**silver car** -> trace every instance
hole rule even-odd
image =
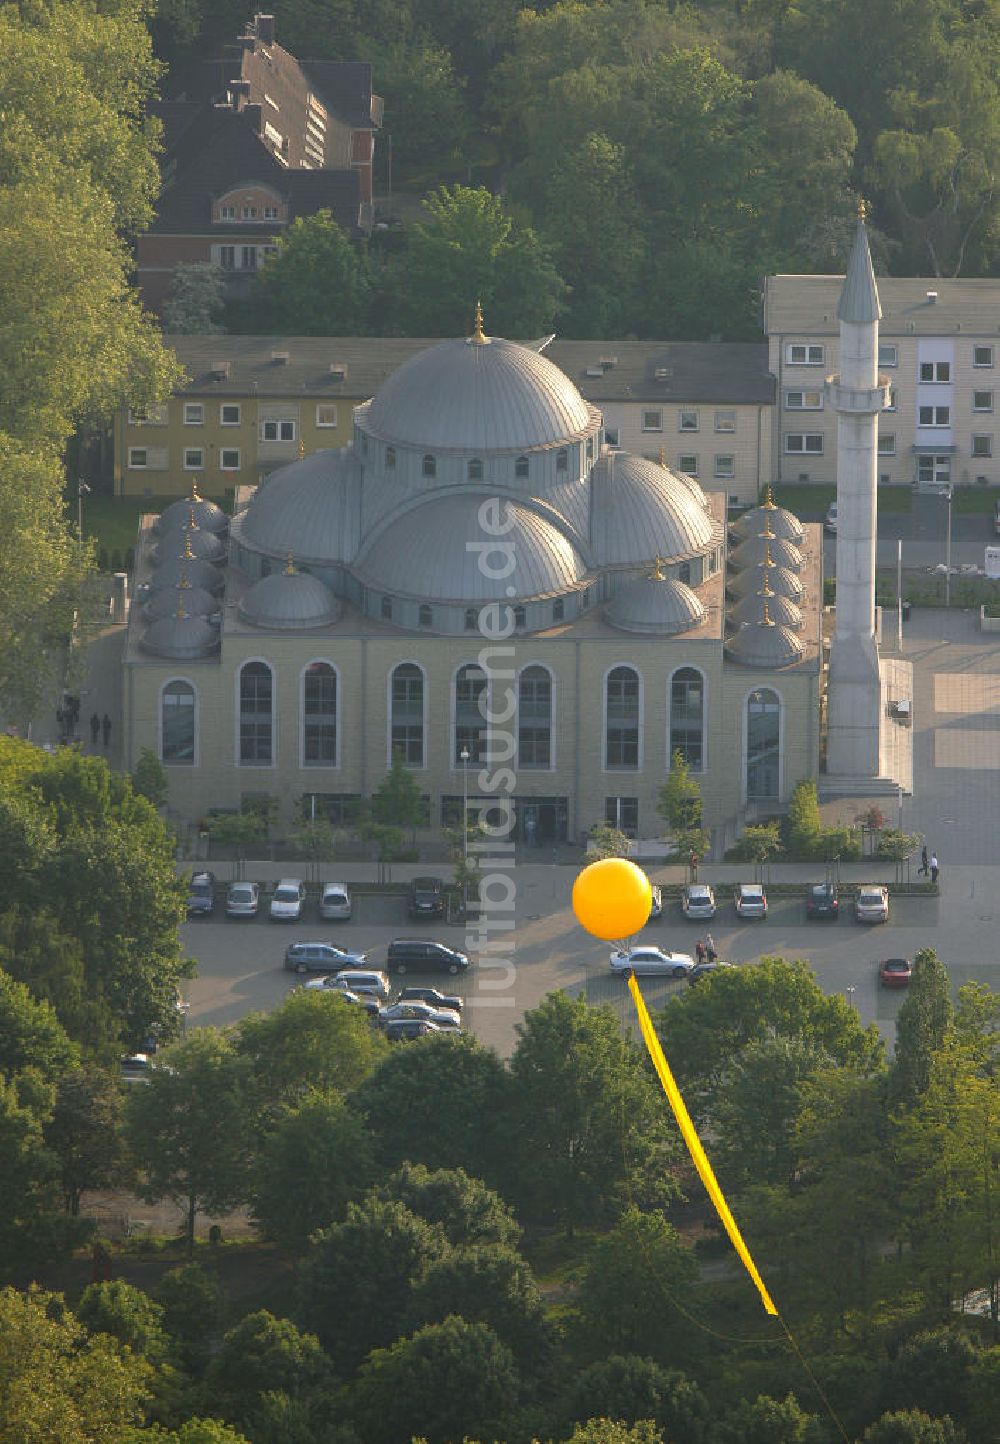
[[[322,886],[319,909],[321,918],[325,920],[349,920],[352,915],[352,899],[348,885],[343,882],[325,882]]]
[[[694,959],[686,954],[670,952],[651,945],[641,945],[624,952],[619,950],[611,954],[610,965],[612,972],[617,974],[656,975],[678,978],[686,976],[695,966]]]
[[[717,906],[714,891],[711,886],[704,884],[692,884],[684,887],[682,894],[682,909],[686,917],[693,919],[711,919],[716,915]]]
[[[431,1022],[441,1028],[454,1029],[461,1027],[459,1015],[452,1010],[436,1008],[426,1002],[413,1001],[397,1003],[382,1009],[379,1016],[382,1024],[406,1018],[417,1018]]]
[[[297,879],[282,879],[275,887],[270,903],[269,916],[272,921],[297,921],[301,919],[306,893],[304,882]]]
[[[889,915],[889,899],[888,888],[883,885],[862,885],[859,889],[855,904],[856,917],[859,922],[874,923],[886,923]]]
[[[232,882],[228,890],[226,904],[226,916],[234,918],[257,917],[259,905],[259,888],[256,882],[248,881]]]

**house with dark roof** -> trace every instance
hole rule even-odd
[[[382,99],[372,92],[372,66],[365,62],[299,61],[276,43],[273,16],[257,14],[220,60],[203,64],[185,78],[185,90],[160,105],[165,141],[162,189],[153,226],[137,241],[138,283],[146,306],[157,311],[168,297],[177,265],[212,262],[224,269],[235,290],[246,285],[283,230],[296,219],[326,208],[349,234],[368,234],[372,224],[372,177],[375,134],[382,120]]]

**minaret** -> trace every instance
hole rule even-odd
[[[827,773],[852,777],[878,777],[880,770],[879,743],[881,712],[881,684],[875,625],[878,415],[887,400],[887,381],[877,371],[880,306],[865,225],[864,202],[860,203],[856,233],[838,309],[840,328],[840,373],[827,379],[826,394],[837,415],[837,561],[836,628],[831,650],[828,701]]]

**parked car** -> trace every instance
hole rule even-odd
[[[909,959],[903,958],[889,958],[881,961],[878,966],[880,983],[885,987],[907,987],[912,975],[912,965]]]
[[[348,885],[343,882],[325,882],[322,886],[319,909],[322,920],[349,920],[352,915],[352,898]]]
[[[348,979],[338,975],[309,980],[301,986],[304,990],[330,992],[344,999],[347,1003],[359,1005],[372,1017],[376,1019],[381,1006],[379,1001],[374,995],[359,993],[351,989]]]
[[[686,974],[686,981],[690,984],[694,983],[708,975],[720,970],[734,968],[732,963],[717,958],[710,961],[697,962],[692,970]]]
[[[420,1019],[399,1019],[386,1024],[384,1031],[385,1036],[389,1042],[409,1041],[442,1031],[432,1022]]]
[[[838,507],[836,501],[829,505],[824,521],[824,529],[831,534],[836,534],[838,529]]]
[[[432,987],[417,985],[409,985],[402,988],[398,995],[398,1001],[402,1002],[411,1001],[423,1001],[437,1008],[449,1009],[457,1014],[461,1014],[463,1003],[462,997],[444,994]]]
[[[470,964],[466,954],[441,942],[416,939],[397,939],[390,943],[387,953],[387,971],[399,974],[428,971],[446,971],[452,974],[466,971]]]
[[[706,884],[691,884],[683,888],[681,902],[682,910],[686,917],[693,919],[710,919],[715,916],[717,909],[716,899],[713,888]]]
[[[418,1018],[433,1022],[442,1027],[460,1027],[460,1019],[458,1014],[450,1010],[434,1008],[431,1004],[418,1001],[410,1002],[399,1002],[380,1010],[380,1020],[383,1024],[402,1018]]]
[[[125,1084],[148,1083],[153,1066],[151,1057],[143,1052],[125,1056],[120,1060],[120,1079]]]
[[[839,914],[839,899],[837,887],[829,882],[809,885],[806,895],[806,910],[807,918],[816,919],[836,919]]]
[[[426,876],[415,878],[411,881],[408,908],[409,915],[414,918],[434,918],[443,916],[445,909],[445,897],[443,880],[437,877]]]
[[[376,998],[382,1006],[387,1004],[391,994],[391,988],[387,975],[380,970],[347,969],[336,976],[347,982],[349,990],[359,995]]]
[[[685,954],[665,951],[652,945],[640,945],[625,951],[617,951],[611,954],[610,966],[613,973],[622,974],[632,971],[637,975],[658,975],[678,978],[683,977],[695,967],[694,959]]]
[[[762,885],[756,884],[737,884],[734,895],[734,903],[737,914],[743,919],[765,919],[767,915],[767,903],[765,891]]]
[[[346,968],[364,968],[367,961],[367,953],[360,951],[355,951],[321,941],[317,942],[295,942],[286,949],[284,964],[286,969],[302,973],[311,971],[320,972],[338,972]]]
[[[234,918],[257,917],[259,907],[259,887],[256,882],[248,881],[231,882],[228,890],[226,904],[226,916]]]
[[[215,905],[215,877],[211,871],[200,871],[193,874],[189,883],[187,903],[187,914],[189,918],[212,915]]]
[[[305,884],[300,879],[283,879],[276,885],[270,901],[269,916],[272,921],[297,921],[301,920],[306,894]]]
[[[888,888],[883,885],[862,885],[859,889],[856,900],[855,909],[856,917],[859,922],[874,923],[885,923],[889,918],[889,899]]]
[[[651,882],[651,906],[649,916],[650,920],[659,919],[662,915],[662,892],[661,887],[657,884]]]

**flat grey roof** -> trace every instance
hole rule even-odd
[[[880,336],[963,335],[992,337],[1000,334],[1000,279],[904,278],[876,277],[882,312]],[[767,335],[836,335],[839,328],[837,312],[845,277],[838,275],[778,275],[766,277],[764,292],[764,322]],[[928,300],[928,292],[937,292],[936,300]]]

